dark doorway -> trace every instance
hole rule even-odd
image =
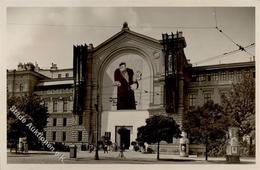
[[[130,138],[132,126],[124,126],[126,128],[127,130],[126,135],[125,133],[125,137],[124,135],[122,139],[118,133],[117,133],[119,128],[124,127],[122,126],[116,126],[115,129],[116,130],[115,137],[117,145],[120,146],[120,141],[121,139],[124,144],[124,149],[129,149],[130,145]]]
[[[131,130],[127,129],[127,132],[125,136],[124,135],[122,139],[121,137],[123,144],[124,142],[124,149],[129,149],[130,143],[130,131]]]

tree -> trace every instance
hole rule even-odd
[[[226,136],[229,124],[229,117],[224,113],[222,108],[220,105],[216,104],[212,101],[209,101],[206,103],[201,107],[200,106],[192,110],[190,110],[184,114],[183,119],[183,130],[187,132],[189,138],[191,143],[200,143],[204,144],[206,149],[205,154],[205,159],[208,160],[208,152],[211,151],[223,153],[225,149],[224,145],[225,147]]]
[[[230,91],[231,92],[226,95],[224,95],[222,101],[222,105],[225,113],[226,112],[230,117],[231,121],[231,125],[239,128],[239,137],[241,142],[243,137],[249,137],[249,156],[253,155],[252,142],[255,138],[255,80],[253,76],[253,71],[248,71],[250,72],[243,72],[241,81],[238,82],[232,85],[232,87]]]
[[[146,120],[146,125],[142,126],[138,128],[137,141],[140,142],[146,142],[149,144],[153,144],[157,143],[157,160],[161,159],[160,158],[159,156],[160,144],[161,141],[165,141],[169,143],[172,142],[173,138],[173,137],[177,138],[181,137],[181,131],[178,124],[177,124],[173,118],[169,116],[159,115],[155,115],[147,119]]]
[[[41,100],[39,96],[38,96],[34,94],[30,95],[16,97],[14,96],[8,98],[7,103],[7,138],[9,143],[16,142],[18,141],[19,137],[27,137],[27,142],[28,140],[29,147],[33,148],[37,147],[36,148],[41,146],[41,144],[38,140],[37,136],[33,134],[31,130],[26,126],[28,123],[32,123],[32,124],[39,132],[43,132],[45,127],[47,123],[48,113],[47,108],[44,104],[43,100]],[[14,106],[16,107],[18,112],[26,118],[26,123],[21,122],[10,109],[13,105]]]

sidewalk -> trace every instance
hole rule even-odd
[[[156,160],[157,154],[144,154],[140,152],[128,151],[124,153],[125,159],[119,158],[119,152],[115,152],[103,153],[103,151],[99,151],[99,156],[100,160],[94,160],[95,152],[90,153],[87,151],[77,151],[77,158],[69,158],[69,152],[59,152],[64,155],[63,163],[68,164],[226,164],[225,158],[217,158],[209,157],[207,162],[204,157],[188,156],[190,157],[181,157],[178,155],[170,155],[160,154],[160,160]],[[7,162],[11,164],[28,164],[32,163],[37,164],[62,164],[62,162],[56,157],[54,152],[40,151],[30,151],[26,154],[17,154],[8,152],[8,157]],[[255,158],[240,158],[240,164],[255,164]]]

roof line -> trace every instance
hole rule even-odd
[[[23,70],[19,71],[15,69],[13,70],[7,70],[7,73],[10,74],[14,73],[15,70],[15,74],[30,73],[35,75],[44,79],[50,79],[50,78],[38,72],[29,70]]]
[[[142,37],[143,38],[154,42],[155,43],[161,44],[160,43],[160,41],[154,38],[150,37],[146,35],[141,34],[133,31],[132,30],[122,29],[121,31],[115,34],[100,44],[98,46],[94,47],[94,51],[98,50],[99,49],[103,46],[107,44],[111,41],[115,39],[119,36],[123,34],[123,33],[127,33],[138,36],[138,37]]]
[[[231,68],[246,67],[250,66],[254,67],[255,66],[255,62],[253,61],[249,61],[251,62],[243,62],[231,63],[219,64],[211,65],[197,66],[189,68],[192,70],[209,69],[209,70],[222,69],[224,68],[227,69]]]

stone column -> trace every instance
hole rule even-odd
[[[178,122],[182,128],[182,118],[184,110],[184,80],[183,73],[181,72],[179,73],[178,92],[179,92],[178,99],[178,103],[177,112],[178,118]]]
[[[85,105],[83,115],[84,120],[83,122],[85,127],[87,131],[87,139],[88,143],[91,143],[94,136],[93,135],[93,131],[92,127],[93,121],[93,112],[94,108],[93,107],[93,101],[94,101],[92,97],[93,97],[93,80],[92,76],[93,72],[92,69],[93,62],[93,58],[92,54],[93,46],[92,44],[89,44],[88,49],[88,58],[85,64],[87,65],[86,75],[87,77],[85,91]]]

